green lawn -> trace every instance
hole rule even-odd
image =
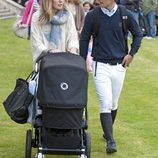
[[[91,134],[92,148],[91,157],[94,158],[140,158],[158,158],[158,111],[157,107],[158,99],[158,82],[158,38],[155,40],[143,40],[142,46],[140,50],[132,64],[128,69],[124,86],[119,103],[119,110],[114,129],[114,133],[117,144],[118,152],[112,155],[106,155],[104,141],[102,137],[102,132],[99,120],[99,105],[93,84],[92,75],[89,76],[89,84],[88,93],[89,97],[88,101],[89,117],[89,130]],[[12,32],[11,27],[14,19],[9,20],[0,21],[0,158],[24,158],[25,140],[25,134],[30,125],[23,125],[17,124],[10,120],[10,119],[4,110],[2,103],[6,97],[12,90],[15,84],[16,78],[20,77],[24,78],[32,71],[32,59],[29,41],[17,38]],[[66,157],[75,158],[75,156],[46,156],[46,158],[62,158]],[[34,154],[35,150],[33,150]]]

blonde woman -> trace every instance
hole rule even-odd
[[[35,13],[34,14],[32,19],[31,38],[32,49],[33,61],[35,61],[40,54],[44,51],[55,52],[64,52],[77,53],[79,48],[77,32],[75,27],[75,23],[72,14],[66,9],[65,4],[65,0],[41,0],[41,9]]]

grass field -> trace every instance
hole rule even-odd
[[[89,130],[91,134],[91,140],[92,144],[91,149],[91,158],[158,158],[158,97],[157,99],[158,91],[158,38],[154,40],[143,40],[142,46],[139,52],[136,56],[132,64],[128,69],[124,86],[119,103],[119,112],[115,123],[114,130],[115,140],[116,138],[118,152],[112,155],[106,155],[105,148],[105,143],[102,137],[102,132],[99,120],[99,105],[93,84],[92,75],[89,76],[89,84],[88,93],[89,97],[88,101],[89,121]],[[24,158],[25,140],[25,134],[30,125],[22,125],[14,123],[8,116],[3,108],[2,103],[6,97],[12,90],[15,84],[16,78],[20,77],[24,78],[32,71],[32,59],[29,41],[20,39],[14,36],[10,27],[15,19],[10,19],[12,20],[0,21],[0,158]],[[71,158],[75,158],[75,156],[46,156],[46,158],[63,158],[67,157]],[[34,149],[32,153],[36,153]]]

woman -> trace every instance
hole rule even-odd
[[[35,61],[40,54],[44,51],[55,52],[66,52],[77,53],[79,48],[77,32],[75,26],[74,20],[72,14],[66,9],[65,4],[65,0],[41,0],[41,9],[34,14],[32,19],[31,40],[32,47],[33,61]]]
[[[80,3],[80,0],[68,0],[68,5],[67,3],[68,8],[71,12],[73,15],[75,21],[75,25],[78,32],[79,37],[80,36],[80,32],[81,33],[84,22],[84,19],[85,15],[83,7]]]
[[[40,6],[39,4],[39,0],[29,0],[24,11],[22,18],[22,25],[23,27],[27,27],[28,24],[28,40],[30,38],[31,24],[33,13],[37,11],[38,9],[39,11]]]

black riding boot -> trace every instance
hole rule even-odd
[[[117,151],[116,149],[116,145],[114,140],[113,137],[113,133],[112,120],[111,113],[101,113],[100,116],[101,123],[104,133],[104,135],[103,135],[107,142],[107,146],[106,151],[108,153],[113,153]]]
[[[117,108],[116,110],[112,110],[111,112],[112,120],[112,124],[114,124],[117,113]]]

